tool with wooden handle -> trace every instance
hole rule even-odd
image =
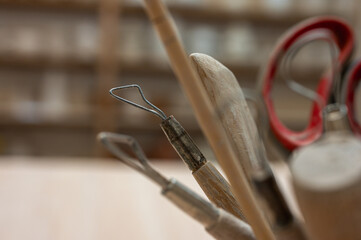
[[[204,88],[198,75],[192,67],[178,36],[174,23],[171,18],[168,10],[161,0],[145,0],[145,5],[148,16],[152,23],[160,38],[169,58],[171,66],[177,78],[180,82],[190,102],[199,123],[215,154],[231,185],[232,190],[256,236],[256,238],[264,240],[274,240],[275,238],[266,220],[264,215],[260,209],[252,192],[241,165],[237,160],[237,156],[230,143],[225,132],[222,128],[220,122],[215,113],[215,110],[207,96]]]
[[[343,105],[329,105],[325,108],[324,121],[324,128],[326,133],[317,141],[312,144],[297,150],[293,153],[290,163],[294,187],[298,202],[303,216],[305,220],[306,228],[313,240],[350,240],[361,239],[361,143],[360,139],[354,136],[349,127],[347,116],[347,108]]]
[[[300,225],[294,222],[294,219],[279,188],[275,178],[267,160],[264,148],[254,120],[253,119],[242,90],[237,80],[231,71],[215,59],[207,55],[198,53],[190,55],[193,65],[197,70],[204,86],[213,105],[219,109],[219,113],[221,117],[222,125],[237,152],[238,158],[245,170],[248,180],[252,185],[255,192],[260,196],[262,201],[266,203],[264,211],[270,214],[273,219],[270,220],[278,239],[290,239],[291,234],[294,239],[305,239]]]
[[[190,136],[178,121],[172,116],[166,116],[164,112],[147,100],[140,86],[135,84],[113,88],[110,90],[110,94],[117,99],[126,103],[154,114],[159,117],[162,121],[160,125],[163,131],[174,148],[180,157],[192,172],[192,174],[210,201],[214,203],[218,207],[223,209],[231,213],[235,216],[243,220],[245,220],[241,210],[232,193],[228,183],[211,162],[208,162]],[[123,98],[113,92],[115,91],[129,88],[137,88],[142,98],[148,107],[143,106]]]
[[[218,240],[232,240],[236,239],[243,240],[255,240],[255,238],[251,228],[248,224],[244,222],[225,211],[215,206],[202,198],[187,187],[174,179],[167,179],[154,169],[152,167],[149,163],[137,141],[133,138],[127,135],[126,135],[103,132],[98,135],[99,140],[104,144],[104,146],[125,164],[142,174],[146,176],[152,180],[162,188],[162,193],[165,197],[182,210],[205,227],[206,231]],[[137,158],[131,157],[115,144],[127,145]]]

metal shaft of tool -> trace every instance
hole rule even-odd
[[[218,240],[231,240],[235,239],[246,240],[255,240],[253,232],[251,228],[248,224],[232,215],[220,208],[218,208],[185,186],[174,179],[168,179],[153,168],[148,161],[137,141],[133,138],[126,135],[103,132],[98,134],[98,138],[110,152],[112,152],[120,161],[153,181],[162,188],[162,194],[178,207],[191,217],[199,222],[205,227],[206,231]],[[126,153],[118,146],[115,143],[127,145],[137,158],[132,157]]]
[[[171,116],[161,122],[161,127],[171,144],[180,157],[192,172],[192,174],[210,201],[214,203],[218,207],[223,209],[231,213],[235,216],[243,220],[246,220],[237,202],[234,197],[229,184],[225,178],[221,174],[211,162],[208,162],[190,136],[178,121],[172,116]]]
[[[215,206],[198,195],[185,186],[174,179],[171,179],[167,187],[162,189],[162,194],[169,200],[193,218],[199,222],[205,227],[206,231],[219,240],[232,240],[236,239],[245,240],[255,240],[255,237],[251,228],[248,224],[240,220],[231,214]]]

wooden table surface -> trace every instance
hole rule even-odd
[[[202,226],[179,210],[160,195],[160,188],[136,172],[118,162],[112,162],[105,159],[94,161],[86,159],[37,158],[21,157],[1,157],[0,162],[0,239],[5,240],[83,240],[110,240],[114,239],[141,240],[213,239],[205,232]],[[155,166],[168,177],[175,177],[198,192],[201,191],[182,162],[155,162]]]
[[[0,157],[0,240],[83,240],[121,240],[170,240],[213,239],[204,230],[202,226],[182,212],[161,196],[159,187],[138,173],[119,162],[107,159],[49,158],[11,157]],[[154,166],[167,177],[174,177],[205,197],[188,170],[183,163],[179,161],[153,161]]]

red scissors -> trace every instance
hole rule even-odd
[[[306,38],[312,34],[318,33],[328,38],[332,41],[337,48],[338,54],[336,61],[337,71],[341,72],[351,57],[354,46],[354,35],[352,30],[347,23],[340,19],[335,17],[317,17],[302,22],[291,29],[281,38],[271,55],[270,59],[264,73],[262,80],[262,94],[269,117],[270,126],[275,136],[287,149],[292,150],[301,146],[308,145],[320,137],[322,133],[322,115],[320,112],[323,106],[319,102],[315,100],[312,106],[311,115],[307,127],[301,131],[295,131],[288,128],[281,122],[276,113],[271,96],[273,82],[274,82],[277,70],[289,50],[301,40]],[[318,96],[325,104],[329,102],[332,96],[332,90],[334,79],[334,75],[327,71],[323,75],[319,81],[316,92]],[[350,98],[348,104],[352,105],[353,101],[352,95],[346,95]]]
[[[360,136],[361,134],[361,127],[355,115],[355,92],[357,88],[359,85],[361,78],[361,60],[359,60],[351,66],[349,70],[348,70],[344,80],[343,93],[343,101],[342,103],[346,105],[348,110],[348,117],[350,125],[352,130],[355,134]]]

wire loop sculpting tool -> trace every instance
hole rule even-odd
[[[136,84],[130,84],[132,85],[128,85],[112,88],[109,92],[113,97],[119,100],[127,103],[136,107],[154,114],[159,117],[163,120],[164,120],[168,117],[164,114],[164,112],[147,100],[140,86]],[[130,101],[115,94],[114,91],[122,89],[126,89],[129,88],[137,88],[141,96],[145,103],[149,105],[152,108],[148,108],[134,102]]]
[[[160,125],[171,144],[180,157],[192,172],[193,177],[195,178],[199,185],[210,200],[212,202],[217,206],[231,213],[240,219],[245,220],[245,218],[237,202],[234,197],[229,184],[226,179],[222,176],[213,164],[207,160],[189,135],[179,122],[172,116],[167,117],[164,112],[147,100],[140,86],[135,84],[113,88],[110,90],[110,94],[117,99],[154,114],[163,120]],[[128,88],[137,88],[142,98],[152,109],[150,109],[133,102],[119,96],[114,93],[115,90],[124,89]]]
[[[204,199],[187,187],[174,179],[168,179],[155,170],[149,163],[138,142],[130,136],[105,132],[101,132],[98,136],[98,138],[107,149],[125,164],[142,174],[148,177],[161,187],[163,195],[174,204],[194,219],[199,222],[205,227],[206,231],[218,240],[232,240],[236,239],[245,240],[255,240],[255,238],[251,228],[248,224],[212,204]],[[117,144],[121,144],[127,146],[137,158],[131,157],[120,148]]]

